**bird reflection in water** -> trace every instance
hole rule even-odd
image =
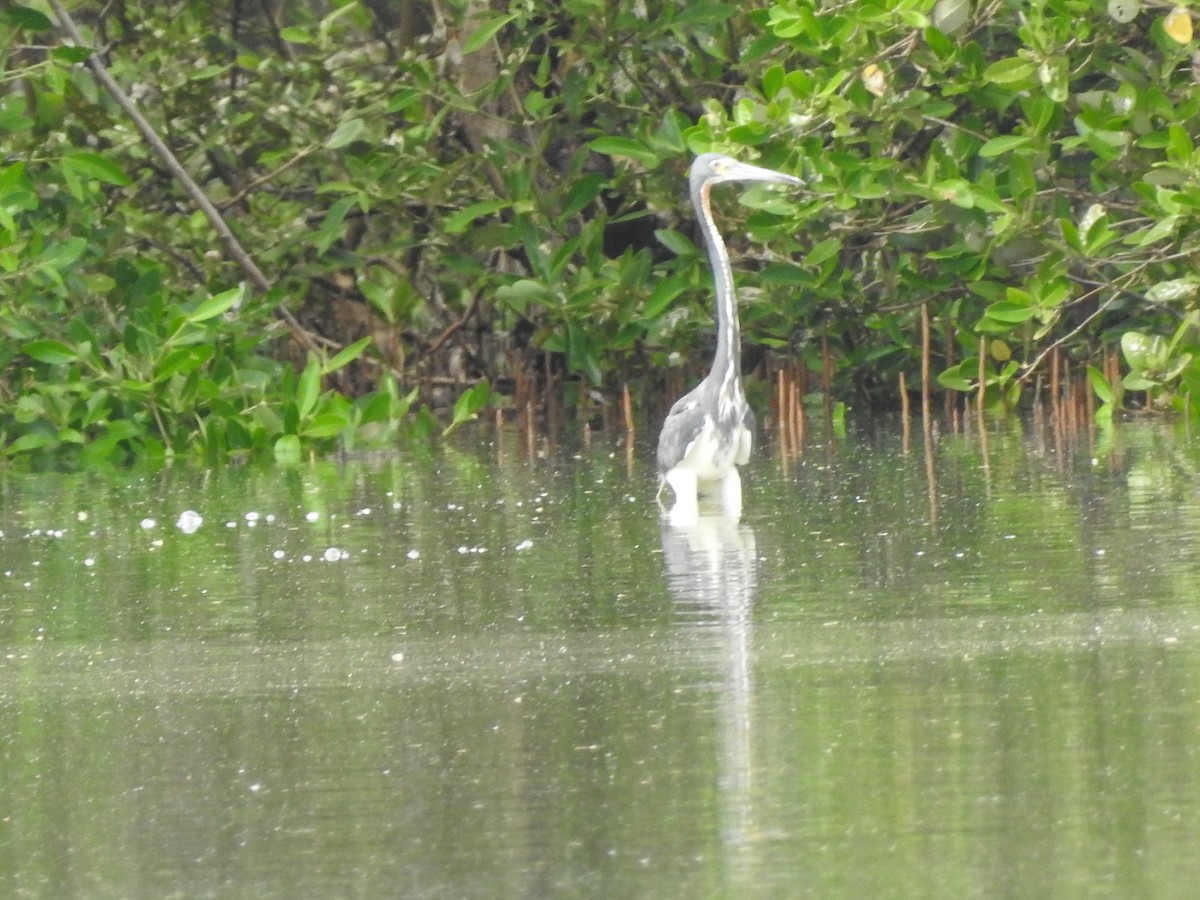
[[[720,678],[716,689],[719,707],[722,836],[734,870],[747,868],[752,834],[752,692],[751,659],[752,609],[758,586],[758,557],[754,530],[734,516],[709,510],[702,505],[697,516],[680,525],[668,515],[661,519],[661,537],[668,588],[685,628],[696,631],[712,642],[706,644]]]

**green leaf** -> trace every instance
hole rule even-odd
[[[1152,226],[1133,233],[1124,239],[1124,243],[1139,247],[1143,247],[1174,235],[1179,226],[1180,215],[1171,214],[1163,217]]]
[[[1135,371],[1127,374],[1122,380],[1122,387],[1129,390],[1144,391],[1151,390],[1162,385],[1159,380],[1147,377],[1141,373]]]
[[[88,47],[61,45],[54,48],[51,52],[51,57],[56,61],[68,66],[82,63],[88,60],[93,54],[93,49]]]
[[[315,408],[320,394],[322,371],[322,367],[316,355],[310,352],[306,366],[300,377],[297,388],[296,403],[299,417],[302,421],[309,416]]]
[[[365,122],[360,118],[354,117],[341,122],[326,141],[325,145],[327,149],[338,149],[356,140],[365,128]]]
[[[769,100],[774,98],[783,87],[786,73],[784,68],[780,65],[776,64],[771,66],[762,75],[763,95]]]
[[[1032,61],[1017,57],[1012,57],[997,61],[986,68],[982,76],[987,80],[995,84],[1009,84],[1022,81],[1030,77],[1037,69],[1037,65]]]
[[[530,303],[540,303],[554,296],[550,290],[541,282],[531,279],[521,279],[511,284],[503,285],[496,289],[495,296],[497,300],[508,305],[517,313],[524,314]]]
[[[386,107],[386,111],[390,114],[394,114],[402,111],[421,99],[424,95],[422,92],[410,87],[402,87],[391,98]]]
[[[1129,331],[1122,334],[1120,342],[1123,354],[1133,373],[1139,374],[1148,369],[1157,369],[1165,364],[1167,359],[1166,343],[1161,337],[1148,335],[1138,331]]]
[[[565,346],[567,365],[570,370],[584,373],[593,384],[601,384],[602,378],[597,357],[596,337],[594,332],[587,322],[568,321],[565,330]]]
[[[1003,135],[987,141],[978,151],[979,155],[984,158],[992,158],[1029,144],[1031,139],[1025,135]]]
[[[682,7],[677,17],[672,24],[697,26],[698,25],[717,25],[729,19],[740,9],[738,5],[708,1],[703,3],[693,3]]]
[[[804,258],[804,266],[811,268],[818,268],[829,259],[840,253],[842,246],[842,239],[835,237],[830,237],[817,242]]]
[[[1103,403],[1112,403],[1114,399],[1114,394],[1112,388],[1107,379],[1098,369],[1093,366],[1087,366],[1087,372],[1088,378],[1094,392],[1099,400]]]
[[[315,38],[308,29],[296,26],[290,26],[280,29],[279,35],[283,40],[293,44],[310,45],[315,43]]]
[[[322,366],[322,374],[327,375],[340,369],[359,357],[372,342],[372,337],[367,336],[344,348]]]
[[[231,65],[227,64],[216,64],[212,64],[188,71],[188,78],[192,81],[206,81],[214,79],[229,71]]]
[[[633,139],[621,137],[602,137],[587,143],[590,150],[607,155],[630,158],[639,162],[650,168],[658,167],[659,156],[643,143]]]
[[[195,324],[211,319],[228,311],[242,300],[244,296],[244,286],[239,286],[208,298],[200,303],[193,311],[186,316],[186,321]]]
[[[301,428],[301,434],[306,437],[313,438],[326,438],[336,436],[345,430],[349,424],[349,419],[343,413],[323,413],[316,416]]]
[[[669,250],[678,256],[685,257],[693,256],[697,253],[697,249],[690,239],[680,232],[673,229],[657,229],[654,233],[659,242]]]
[[[1148,301],[1155,303],[1169,303],[1191,298],[1200,290],[1200,283],[1195,276],[1186,276],[1182,278],[1156,283],[1144,294]]]
[[[342,232],[342,225],[349,212],[358,202],[357,196],[352,195],[343,197],[332,205],[313,236],[312,243],[322,254],[326,253]]]
[[[976,195],[970,183],[962,179],[951,179],[934,185],[934,191],[939,198],[950,202],[962,208],[971,209],[976,205]]]
[[[502,14],[484,22],[462,43],[462,54],[467,55],[475,52],[481,48],[489,41],[506,25],[517,18],[517,14]]]
[[[651,321],[657,318],[685,289],[687,281],[683,275],[675,274],[663,279],[658,283],[645,303],[643,307],[642,315],[644,319]]]
[[[23,6],[9,6],[3,12],[3,16],[7,23],[17,28],[35,32],[52,30],[54,26],[53,22],[42,12]]]
[[[65,170],[106,183],[121,186],[127,186],[132,182],[119,166],[99,154],[88,152],[78,152],[65,157],[62,161]]]
[[[1068,60],[1062,56],[1054,56],[1044,61],[1038,68],[1039,79],[1043,86],[1048,97],[1056,103],[1060,104],[1065,103],[1069,95],[1069,81]]]
[[[1171,124],[1168,129],[1168,146],[1169,156],[1180,162],[1188,163],[1194,152],[1194,145],[1186,129],[1177,124]]]
[[[970,392],[974,386],[974,382],[961,374],[965,367],[967,371],[978,372],[978,359],[970,359],[943,371],[937,377],[938,384],[948,389],[963,392]]]
[[[443,220],[443,230],[449,234],[462,234],[475,219],[493,214],[511,206],[511,201],[496,198],[478,202],[467,207],[456,211]]]
[[[274,443],[274,455],[277,462],[286,465],[296,465],[302,460],[302,447],[300,437],[294,434],[280,436]]]
[[[58,442],[55,435],[40,431],[35,432],[27,432],[19,436],[3,450],[7,455],[15,456],[21,453],[44,448],[48,446],[52,446]]]
[[[1030,305],[1010,300],[1002,300],[988,306],[985,312],[985,316],[995,321],[1010,324],[1019,324],[1029,320],[1036,314],[1036,309]]]
[[[420,387],[414,387],[407,395],[401,396],[395,377],[388,374],[384,379],[381,389],[356,400],[355,404],[361,411],[361,424],[379,423],[390,425],[407,416],[420,391]]]
[[[966,25],[969,19],[971,10],[971,0],[938,0],[933,9],[931,18],[934,26],[943,33],[948,35],[956,33]]]
[[[53,365],[60,365],[72,363],[78,359],[78,353],[68,346],[58,341],[49,339],[31,341],[21,346],[21,352],[37,361]]]
[[[665,113],[660,126],[654,135],[654,144],[666,155],[677,155],[683,153],[686,149],[686,142],[683,136],[684,130],[690,127],[690,122],[682,112],[672,109]]]
[[[811,287],[814,282],[812,274],[799,266],[792,264],[773,263],[763,268],[759,276],[762,283],[767,284],[793,286]]]
[[[443,432],[444,436],[449,434],[462,425],[477,418],[479,413],[485,408],[490,399],[491,393],[490,383],[481,381],[463,393],[456,401],[451,424]]]
[[[35,123],[33,119],[25,115],[16,107],[9,105],[0,107],[0,133],[5,132],[15,134],[31,129]]]
[[[1121,24],[1125,24],[1133,20],[1141,10],[1141,0],[1108,0],[1107,7],[1108,13],[1113,20]]]
[[[159,384],[177,374],[186,374],[200,367],[214,355],[213,345],[207,344],[180,348],[169,351],[155,368],[154,381]]]
[[[561,215],[565,218],[572,216],[586,208],[595,200],[607,179],[600,173],[589,173],[579,178],[572,186],[566,198]]]
[[[848,407],[845,401],[839,401],[834,402],[831,412],[831,422],[835,436],[840,440],[844,441],[846,438],[846,419]]]
[[[49,244],[37,258],[36,265],[46,267],[57,271],[61,271],[67,268],[77,260],[87,247],[87,239],[82,237],[73,237],[62,241]]]
[[[956,51],[957,46],[936,24],[936,6],[935,8],[935,27],[926,30],[924,36],[926,45],[939,57],[944,60],[951,58]]]

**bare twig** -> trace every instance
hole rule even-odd
[[[303,148],[275,169],[251,181],[239,192],[225,200],[222,205],[227,208],[237,205],[249,195],[254,190],[273,179],[317,150],[318,145],[310,145]]]
[[[477,292],[466,310],[461,316],[450,324],[425,350],[427,356],[435,353],[457,332],[467,324],[479,306],[479,293]]]
[[[1078,334],[1108,309],[1127,288],[1119,281],[1108,284],[1098,284],[1092,289],[1073,302],[1078,303],[1100,294],[1109,289],[1113,293],[1106,299],[1100,302],[1094,310],[1068,332],[1048,346],[1031,361],[1025,365],[1019,378],[1023,381],[1033,374],[1048,355],[1056,350]],[[1151,265],[1154,260],[1148,260],[1125,273],[1120,281],[1129,284],[1139,274]]]

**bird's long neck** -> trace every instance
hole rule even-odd
[[[722,393],[740,388],[740,333],[732,271],[725,245],[716,227],[711,208],[709,183],[692,189],[692,201],[701,222],[715,284],[717,332],[717,347],[709,377],[719,385]]]

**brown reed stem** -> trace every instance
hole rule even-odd
[[[921,371],[921,392],[922,416],[924,427],[929,430],[931,423],[931,340],[929,311],[927,302],[921,305],[921,334],[922,348]]]

